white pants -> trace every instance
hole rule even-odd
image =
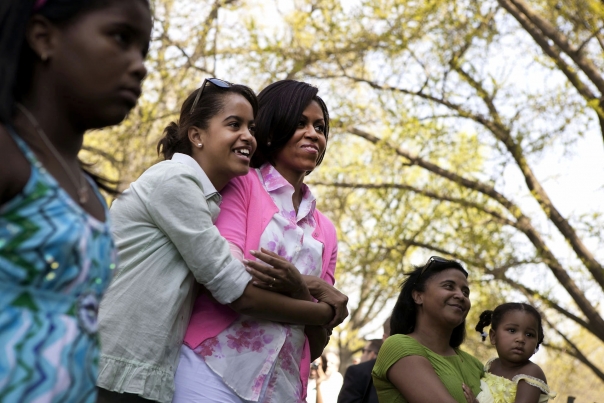
[[[207,365],[202,357],[186,346],[182,345],[180,352],[180,358],[175,377],[175,392],[172,403],[256,403],[242,399],[223,382],[222,378],[213,372]]]

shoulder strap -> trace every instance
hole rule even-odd
[[[492,362],[498,357],[493,357],[486,362],[484,366],[484,371],[489,373]]]
[[[543,381],[541,379],[524,374],[518,374],[512,378],[512,381],[517,384],[519,381],[523,380],[530,385],[536,387],[549,397],[554,398],[557,393],[550,391],[549,386]]]

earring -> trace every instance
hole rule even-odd
[[[200,149],[201,147],[202,149],[203,145],[202,143],[198,143],[197,145]]]
[[[271,142],[269,140],[267,143],[267,146],[271,147],[269,146],[271,146]]]

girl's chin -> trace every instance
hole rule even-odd
[[[250,169],[249,165],[240,164],[242,165],[240,166],[230,170],[230,176],[233,178],[238,176],[242,176],[248,174]]]

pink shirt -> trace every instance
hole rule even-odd
[[[248,250],[258,249],[261,237],[273,217],[279,210],[261,183],[256,170],[252,170],[248,175],[236,178],[229,183],[223,192],[223,202],[221,206],[221,212],[216,224],[225,238],[242,249],[247,259],[253,259]],[[185,344],[192,348],[198,347],[202,342],[219,334],[234,322],[240,316],[226,305],[221,305],[213,299],[208,293],[204,293],[197,299],[188,329],[185,336]],[[311,236],[323,245],[321,277],[330,284],[334,284],[334,275],[337,253],[337,242],[335,229],[333,225],[325,216],[315,209],[312,215],[317,225]],[[306,338],[300,366],[300,376],[304,392],[307,384],[310,364],[310,350]]]

